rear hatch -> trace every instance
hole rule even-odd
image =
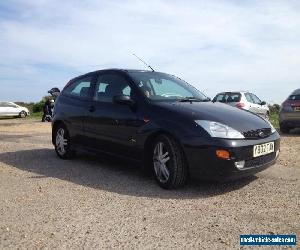
[[[241,97],[241,93],[237,92],[225,92],[227,93],[222,93],[217,95],[214,99],[214,100],[212,101],[217,102],[215,101],[227,104],[234,107],[242,108],[241,104],[240,106]]]
[[[282,105],[282,112],[287,113],[288,113],[289,116],[296,117],[300,117],[300,95],[291,95]]]

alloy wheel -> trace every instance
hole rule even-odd
[[[169,153],[166,149],[166,148],[163,142],[158,142],[155,147],[154,150],[153,159],[154,169],[156,176],[161,183],[165,183],[169,180],[170,174],[170,172],[167,166],[167,162],[170,160]]]
[[[66,132],[64,128],[59,128],[57,131],[56,135],[56,139],[55,143],[56,143],[57,152],[62,156],[67,152],[68,141],[66,137]]]

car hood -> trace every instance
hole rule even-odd
[[[181,116],[189,118],[193,120],[205,120],[219,122],[226,125],[231,127],[241,132],[243,132],[265,128],[270,128],[269,123],[259,116],[248,111],[243,110],[224,104],[217,102],[175,102],[169,103],[165,102],[161,102],[156,104],[162,108],[172,112],[179,113]]]

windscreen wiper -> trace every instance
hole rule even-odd
[[[186,97],[178,100],[180,101],[178,102],[202,102],[203,100],[192,97]]]

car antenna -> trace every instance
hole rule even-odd
[[[144,64],[152,70],[153,73],[154,71],[154,69],[139,57],[135,54],[133,53],[132,55],[134,56]]]

